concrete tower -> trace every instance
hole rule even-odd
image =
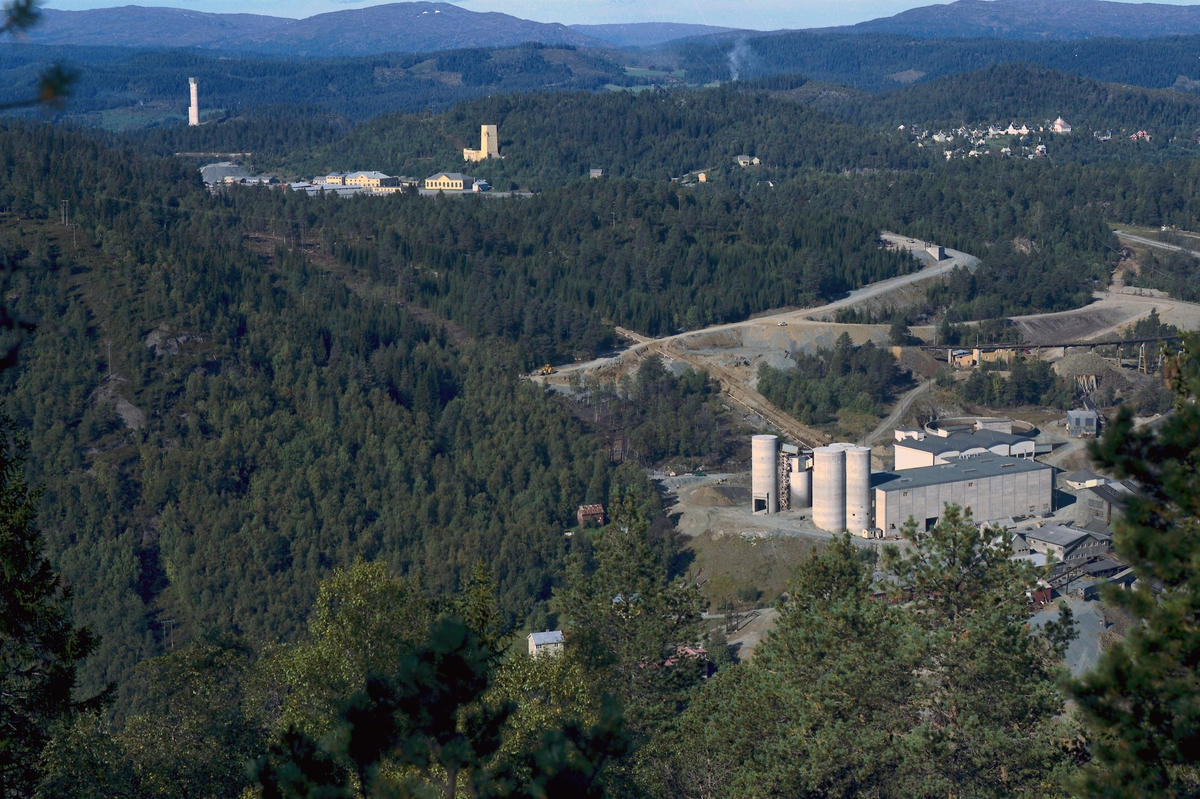
[[[844,447],[833,445],[813,449],[814,465],[812,482],[813,504],[813,520],[817,527],[828,532],[839,533],[846,531],[846,451]]]
[[[487,158],[499,158],[498,145],[498,126],[494,125],[483,125],[481,128],[481,151],[485,153]]]
[[[199,126],[199,121],[198,83],[196,77],[189,78],[190,90],[189,126]]]
[[[808,459],[802,455],[792,458],[793,463],[790,475],[791,505],[792,509],[807,508],[812,506],[812,472],[809,466]]]
[[[861,530],[873,528],[871,513],[871,451],[868,447],[853,446],[846,449],[846,525],[852,534],[858,534]]]
[[[481,146],[479,150],[463,149],[464,160],[468,162],[476,162],[491,158],[498,158],[498,125],[481,125]]]
[[[755,513],[765,512],[771,515],[779,511],[779,491],[777,437],[773,435],[757,435],[752,438],[752,508]]]

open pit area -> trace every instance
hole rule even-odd
[[[1156,310],[1163,322],[1187,330],[1200,330],[1200,305],[1175,300],[1114,292],[1098,292],[1094,303],[1084,308],[1058,313],[1013,317],[1014,323],[1020,328],[1024,341],[1029,344],[1041,345],[1093,340],[1110,340],[1118,337],[1125,328]]]

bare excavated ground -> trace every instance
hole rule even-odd
[[[1042,345],[1112,338],[1122,333],[1125,328],[1154,311],[1158,313],[1164,323],[1175,325],[1183,330],[1200,330],[1200,305],[1176,300],[1101,292],[1096,294],[1097,301],[1084,308],[1059,313],[1014,317],[1013,322],[1021,329],[1025,343]]]
[[[1078,341],[1115,326],[1134,321],[1141,314],[1131,316],[1129,309],[1113,305],[1103,306],[1098,304],[1081,309],[1060,313],[1014,318],[1014,322],[1020,328],[1024,342],[1032,344],[1049,344]]]

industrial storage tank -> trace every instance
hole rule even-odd
[[[757,435],[752,438],[752,507],[754,513],[765,512],[774,515],[778,510],[779,491],[777,437],[773,435]]]
[[[871,511],[871,451],[868,447],[850,446],[845,449],[846,457],[846,516],[845,521],[848,529],[855,534],[874,526]]]
[[[813,504],[813,520],[817,527],[828,532],[839,533],[846,530],[846,451],[844,447],[835,445],[813,449],[814,466],[812,482]]]
[[[812,471],[806,468],[802,468],[798,465],[790,472],[791,505],[793,509],[812,507]],[[804,459],[796,459],[800,462]]]

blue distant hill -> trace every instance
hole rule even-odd
[[[1107,0],[958,0],[945,5],[931,5],[913,9],[888,17],[830,30],[855,33],[892,33],[924,38],[974,38],[983,37],[1031,40],[1064,40],[1094,38],[1149,38],[1200,33],[1200,6],[1111,2]]]
[[[450,3],[410,2],[326,13],[299,20],[252,14],[213,14],[184,9],[130,6],[81,11],[43,10],[43,21],[25,39],[33,44],[157,48],[197,48],[301,57],[357,56],[389,52],[427,52],[482,47],[506,47],[528,42],[598,48],[612,47],[610,43],[562,25],[533,22],[504,14],[472,12]]]
[[[590,37],[608,42],[619,47],[650,47],[667,42],[692,37],[727,33],[736,29],[698,24],[665,22],[614,24],[602,25],[570,25],[571,29]]]

